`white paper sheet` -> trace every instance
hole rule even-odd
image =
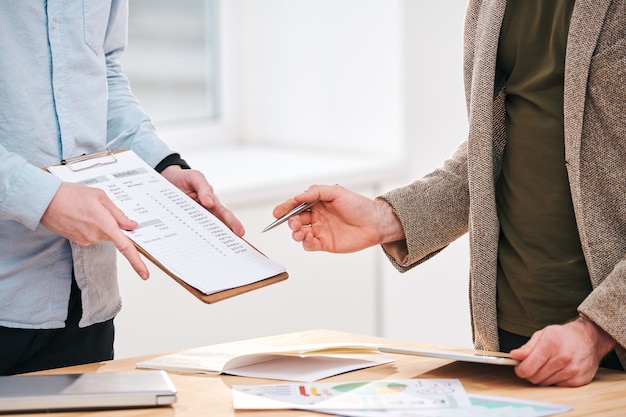
[[[102,189],[127,216],[140,224],[134,231],[124,231],[129,237],[171,272],[205,294],[209,294],[259,281],[283,273],[285,268],[266,257],[236,235],[207,210],[182,192],[143,161],[133,151],[125,151],[111,156],[105,156],[97,160],[90,160],[77,164],[48,167],[49,171],[64,181],[78,183]]]
[[[469,406],[470,402],[460,381],[455,379],[409,379],[407,380],[390,380],[289,384],[253,385],[232,385],[233,405],[235,409],[299,409],[316,411],[331,410],[374,410],[443,409]]]
[[[395,410],[316,410],[343,417],[545,417],[567,412],[573,408],[570,406],[552,403],[538,402],[505,397],[468,394],[470,401],[470,407],[438,409],[417,409]]]
[[[344,417],[546,417],[570,411],[572,407],[565,405],[494,396],[471,394],[466,393],[460,381],[456,379],[410,379],[406,380],[392,380],[260,385],[236,385],[232,386],[233,404],[235,409],[259,410],[278,409],[301,409]]]
[[[356,370],[391,362],[391,360],[372,355],[342,356],[311,356],[307,357],[291,356],[277,356],[270,360],[242,367],[230,369],[224,373],[239,376],[305,382],[312,382],[332,376]]]

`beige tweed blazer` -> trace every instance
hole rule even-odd
[[[626,364],[626,207],[626,0],[577,0],[572,14],[566,56],[564,102],[566,166],[580,237],[594,290],[579,307],[579,312],[607,331],[618,343],[617,351],[623,364]],[[465,21],[464,74],[469,124],[469,137],[441,167],[423,178],[379,196],[393,206],[405,228],[407,251],[397,251],[385,245],[386,252],[393,264],[403,272],[429,259],[463,234],[469,231],[470,251],[470,278],[469,289],[472,327],[475,346],[480,349],[497,350],[496,281],[499,224],[496,211],[495,186],[500,170],[502,152],[506,144],[504,125],[504,84],[496,74],[496,55],[500,28],[507,0],[470,0]]]

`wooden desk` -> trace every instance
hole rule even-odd
[[[575,407],[572,411],[560,415],[566,417],[584,416],[605,417],[623,417],[626,412],[626,373],[601,369],[593,382],[586,386],[577,388],[537,387],[517,378],[511,366],[505,366],[452,362],[448,360],[399,355],[396,362],[333,377],[332,381],[345,381],[387,379],[433,378],[459,378],[467,392],[512,397],[529,400],[566,404]],[[28,416],[55,416],[72,417],[95,416],[130,417],[144,416],[159,417],[193,417],[197,416],[226,417],[273,417],[318,416],[322,414],[294,410],[276,411],[235,411],[232,407],[230,386],[234,384],[277,383],[273,380],[263,380],[223,375],[195,375],[171,373],[171,378],[178,390],[178,401],[171,406],[161,408],[34,414]],[[399,346],[429,348],[433,346],[325,330],[314,330],[275,336],[270,338],[285,345],[297,344],[341,342],[392,344]],[[135,369],[135,363],[148,357],[141,357],[63,368],[38,373],[72,373],[126,371]]]

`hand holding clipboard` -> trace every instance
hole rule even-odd
[[[139,224],[133,231],[121,231],[131,239],[139,251],[198,298],[207,303],[214,302],[283,280],[288,277],[284,267],[272,261],[234,233],[230,229],[203,207],[177,188],[143,161],[133,151],[123,151],[118,153],[100,153],[46,168],[53,174],[65,181],[102,189],[116,206]]]

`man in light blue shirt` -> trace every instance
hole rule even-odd
[[[203,175],[189,167],[157,134],[149,118],[138,105],[121,70],[119,59],[126,47],[128,0],[21,0],[0,2],[0,222],[0,375],[101,360],[112,359],[113,319],[121,307],[116,271],[116,248],[123,254],[142,278],[148,278],[148,270],[132,243],[120,229],[132,230],[138,225],[129,219],[100,191],[79,185],[64,183],[41,169],[65,159],[101,150],[114,138],[118,138],[110,149],[131,149],[169,180],[209,209],[239,235],[244,233],[243,226],[229,210],[221,204]]]

